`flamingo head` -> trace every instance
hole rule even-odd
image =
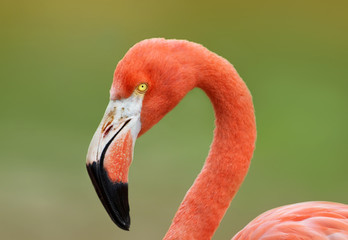
[[[186,64],[183,68],[183,62],[187,62],[186,55],[182,53],[187,50],[190,44],[186,41],[155,39],[150,39],[141,42],[132,47],[118,64],[115,71],[110,93],[110,100],[103,118],[94,135],[89,147],[87,157],[87,169],[96,191],[107,212],[115,224],[124,230],[128,230],[130,226],[128,195],[128,170],[133,158],[133,151],[136,138],[147,131],[167,113],[178,104],[185,94],[195,86],[195,73]]]

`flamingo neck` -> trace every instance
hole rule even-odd
[[[195,71],[195,86],[203,89],[210,99],[213,105],[215,113],[215,124],[214,137],[209,154],[201,171],[194,183],[187,193],[178,210],[167,233],[164,238],[165,240],[182,239],[211,239],[224,215],[231,201],[237,192],[247,173],[252,156],[256,137],[256,131],[254,111],[251,95],[247,87],[234,68],[228,61],[205,49],[204,56],[199,56],[195,55],[195,59],[201,59],[198,61],[205,61],[194,65]],[[198,70],[196,66],[200,66]]]

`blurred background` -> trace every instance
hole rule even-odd
[[[202,91],[197,89],[189,93],[185,99],[155,127],[137,141],[134,160],[130,172],[130,202],[132,223],[130,232],[121,231],[112,223],[98,199],[85,169],[85,158],[89,143],[106,107],[114,69],[117,63],[132,45],[145,38],[158,37],[185,39],[200,43],[232,62],[253,93],[258,131],[257,146],[248,175],[213,239],[229,239],[252,219],[264,211],[285,204],[311,200],[324,200],[348,203],[348,146],[348,67],[348,18],[346,1],[191,1],[137,1],[133,0],[69,1],[46,1],[42,0],[20,1],[2,0],[0,4],[1,33],[0,56],[1,81],[0,90],[0,165],[0,239],[162,239],[182,199],[201,168],[208,152],[214,126],[213,110],[208,99]]]

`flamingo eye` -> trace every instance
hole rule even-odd
[[[145,93],[147,91],[148,87],[149,86],[145,83],[142,83],[137,86],[137,91],[140,93]]]

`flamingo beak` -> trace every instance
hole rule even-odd
[[[130,222],[128,196],[128,172],[133,156],[134,144],[141,127],[140,116],[142,101],[142,97],[133,95],[129,98],[120,100],[110,101],[103,118],[94,135],[89,147],[87,157],[87,170],[98,196],[109,215],[115,224],[122,229],[129,230]]]

